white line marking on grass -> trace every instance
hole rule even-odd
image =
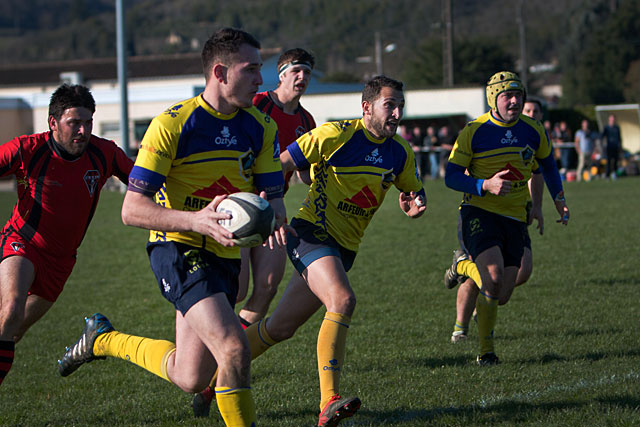
[[[511,401],[516,400],[525,402],[529,402],[547,395],[558,392],[573,392],[582,389],[598,386],[614,384],[620,382],[630,380],[640,380],[640,373],[636,372],[631,372],[624,375],[617,375],[615,374],[592,381],[583,380],[571,385],[554,385],[538,391],[535,390],[527,392],[517,393],[510,396],[499,396],[482,399],[477,403],[472,403],[472,406],[483,408],[500,403],[504,401]]]

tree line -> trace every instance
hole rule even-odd
[[[374,34],[379,33],[382,45],[394,47],[381,52],[385,73],[401,79],[411,88],[440,87],[442,83],[442,1],[451,1],[453,20],[453,46],[454,80],[456,85],[482,85],[493,72],[502,69],[518,70],[521,54],[516,2],[460,0],[366,0],[354,1],[334,0],[245,0],[241,2],[229,0],[125,0],[129,55],[167,54],[200,50],[202,42],[216,29],[223,26],[241,27],[254,34],[265,48],[299,46],[311,50],[317,56],[317,69],[324,74],[324,79],[334,81],[359,81],[376,72]],[[555,0],[551,2],[522,2],[526,39],[527,64],[552,64],[553,70],[529,75],[529,86],[534,89],[547,80],[550,73],[561,75],[564,94],[560,104],[568,106],[602,103],[639,102],[640,89],[640,2],[633,0]],[[9,0],[0,4],[0,54],[4,65],[12,64],[115,56],[115,2],[110,0]]]

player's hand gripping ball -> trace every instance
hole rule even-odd
[[[239,192],[230,195],[219,203],[216,211],[231,214],[231,219],[218,221],[223,227],[234,234],[233,240],[239,247],[254,247],[263,244],[273,232],[275,227],[275,215],[273,210],[269,203],[254,193],[244,192]]]

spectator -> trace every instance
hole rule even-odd
[[[611,113],[608,118],[608,124],[603,128],[602,138],[603,144],[606,139],[606,153],[607,159],[606,176],[614,180],[617,178],[616,172],[618,168],[618,161],[622,145],[620,129],[616,122],[616,117]]]
[[[561,121],[557,126],[552,135],[554,145],[560,149],[560,173],[565,174],[570,169],[571,169],[574,162],[575,154],[574,146],[571,144],[572,140],[571,132],[567,125],[566,121]]]
[[[415,126],[412,131],[408,140],[407,140],[411,146],[413,150],[415,157],[417,166],[419,170],[420,177],[423,178],[427,171],[427,153],[423,151],[423,139],[424,139],[422,131],[419,126]]]
[[[591,180],[591,168],[593,165],[593,156],[596,150],[596,145],[598,138],[598,134],[590,129],[588,120],[582,119],[581,128],[576,132],[575,139],[575,148],[578,154],[578,162],[577,177],[578,181],[582,181],[585,168],[587,173],[587,181]]]
[[[449,126],[443,126],[439,132],[439,136],[441,151],[440,155],[439,176],[444,178],[445,174],[445,171],[449,156],[453,147],[455,141],[455,137],[450,134]]]
[[[423,141],[423,148],[428,151],[429,163],[429,167],[430,175],[432,179],[437,179],[438,177],[440,165],[440,140],[437,134],[435,127],[432,125],[426,128],[426,135]],[[423,155],[427,155],[424,152]]]

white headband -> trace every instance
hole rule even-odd
[[[278,75],[280,79],[286,71],[290,68],[294,66],[300,66],[304,69],[308,69],[310,72],[312,69],[311,65],[309,62],[297,60],[282,65],[279,70],[279,74]]]

